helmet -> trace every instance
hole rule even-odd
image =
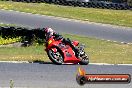
[[[47,33],[53,35],[54,31],[52,28],[45,28],[44,32],[45,32],[46,35]]]

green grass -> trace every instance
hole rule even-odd
[[[10,2],[0,1],[0,9],[11,10],[26,12],[32,13],[34,14],[38,13],[36,14],[48,15],[52,16],[63,17],[68,18],[81,20],[95,22],[110,24],[125,26],[132,27],[132,11],[128,10],[117,10],[103,9],[87,8],[74,7],[66,6],[55,5],[51,4],[39,3],[30,3],[14,2]]]
[[[4,26],[3,27],[8,26],[11,27],[9,26],[14,26],[18,27],[14,24],[6,24],[0,23],[0,27]]]
[[[53,16],[63,17],[75,19],[90,21],[95,22],[105,23],[117,25],[127,26],[132,27],[132,12],[128,10],[115,10],[97,9],[89,8],[71,7],[67,6],[51,5],[43,3],[26,3],[8,2],[0,1],[0,9],[13,10],[25,12],[28,12],[36,14],[36,13]],[[74,35],[65,34],[64,36],[73,39],[77,40],[86,45],[86,53],[89,54],[90,58],[90,62],[101,63],[106,63],[121,64],[123,63],[132,64],[132,45],[123,44],[105,41],[92,38],[85,37]],[[44,46],[42,45],[38,46],[31,46],[26,48],[22,47],[17,48],[17,47],[0,48],[0,60],[3,61],[9,61],[7,60],[14,61],[33,61],[37,60],[44,61],[49,61],[49,60],[45,51],[44,50]]]
[[[87,54],[88,54],[90,58],[90,62],[93,63],[110,63],[117,64],[118,63],[123,64],[132,64],[132,45],[122,44],[118,43],[110,42],[104,40],[100,40],[92,38],[85,37],[81,36],[66,34],[63,36],[67,37],[71,38],[71,39],[80,41],[80,43],[84,43],[86,46],[85,50]],[[42,45],[38,46],[31,46],[26,48],[22,47],[16,48],[11,47],[9,48],[0,48],[0,61],[9,61],[7,60],[14,61],[36,61],[34,60],[43,61],[49,61],[49,60],[45,51],[44,50],[44,46]]]
[[[37,46],[23,47],[8,47],[4,48],[6,47],[1,47],[0,50],[0,61],[36,61],[34,60],[43,61],[48,61],[47,55],[45,51],[44,53],[44,48],[41,44],[41,46]]]
[[[22,25],[10,24],[5,24],[0,22],[0,27],[17,27],[15,28],[20,27],[24,28],[26,27]],[[29,28],[31,27],[27,27],[25,28]]]

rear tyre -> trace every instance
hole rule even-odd
[[[57,51],[58,52],[54,52],[51,48],[50,51],[49,49],[47,53],[49,58],[54,64],[60,65],[63,64],[64,60],[63,62],[63,57],[61,52],[58,48]]]

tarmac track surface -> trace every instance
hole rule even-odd
[[[100,24],[85,22],[81,22],[74,20],[67,20],[60,18],[51,17],[39,15],[35,15],[31,14],[16,12],[17,11],[12,11],[0,10],[0,22],[5,23],[21,25],[28,27],[36,28],[41,27],[51,27],[57,31],[58,32],[62,33],[66,33],[82,35],[91,37],[95,37],[96,38],[109,40],[121,42],[132,43],[132,28],[127,28],[112,26],[108,25]]]
[[[80,87],[87,88],[132,88],[132,83],[126,84],[86,84],[83,86],[78,85],[76,81],[76,78],[77,70],[80,65],[55,65],[51,63],[45,63],[41,64],[37,63],[28,63],[30,64],[24,63],[4,63],[0,63],[0,87],[9,87],[10,85],[10,80],[13,80],[14,83],[14,87],[31,88],[82,88]],[[111,74],[131,74],[132,76],[132,66],[127,66],[109,65],[89,65],[85,66],[82,66],[86,71],[89,74],[97,74],[95,73],[104,74],[108,73]]]

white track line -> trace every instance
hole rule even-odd
[[[0,61],[0,63],[30,63],[27,61]]]

